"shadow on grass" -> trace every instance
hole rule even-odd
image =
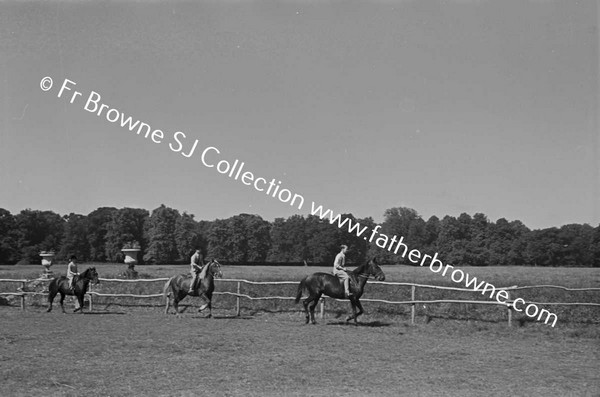
[[[125,315],[126,313],[127,312],[113,311],[84,311],[83,313],[75,312],[70,312],[72,313],[67,312],[67,314],[71,314],[78,315],[82,314],[85,315]]]
[[[359,322],[355,324],[353,321],[349,322],[343,321],[339,321],[341,322],[330,322],[325,325],[345,325],[349,326],[370,327],[385,327],[390,326],[393,324],[391,323],[379,321],[363,322]]]
[[[211,318],[216,319],[222,319],[241,320],[251,320],[256,318],[252,316],[247,316],[227,315],[222,315],[220,316],[214,316]]]
[[[225,319],[230,320],[251,320],[256,318],[252,316],[223,315],[212,315],[212,317],[208,317],[208,315],[204,315],[200,313],[188,313],[186,314],[182,312],[178,313],[172,313],[167,314],[172,315],[184,318],[204,319],[211,320],[221,320]]]

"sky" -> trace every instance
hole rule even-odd
[[[194,215],[197,220],[223,219],[242,213],[257,214],[268,220],[311,212],[311,203],[381,222],[386,208],[411,207],[423,217],[483,213],[491,220],[519,220],[532,229],[575,223],[600,224],[599,42],[597,1],[408,1],[399,1],[271,1],[137,2],[5,1],[0,4],[0,206],[14,214],[26,209],[85,214],[104,206],[154,209],[162,204]],[[280,187],[305,198],[301,209],[216,171],[219,160],[233,164],[236,159],[256,178],[280,181]],[[120,125],[120,117],[149,124],[157,142]],[[210,146],[214,149],[202,160],[202,152]]]

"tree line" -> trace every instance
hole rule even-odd
[[[81,261],[116,262],[123,260],[122,248],[134,244],[140,246],[142,263],[153,264],[186,263],[195,249],[200,249],[206,257],[228,262],[249,263],[273,262],[284,263],[331,264],[342,243],[349,246],[347,262],[357,264],[376,255],[383,264],[410,264],[407,259],[379,247],[375,243],[340,229],[337,224],[313,215],[295,215],[270,222],[257,215],[243,214],[213,221],[195,220],[193,215],[162,205],[152,211],[136,208],[101,207],[86,215],[72,213],[62,216],[52,211],[26,209],[15,215],[0,207],[0,264],[13,264],[19,262],[40,263],[39,251],[54,250],[59,260],[75,254]],[[550,228],[531,230],[520,221],[509,221],[503,218],[493,222],[483,214],[438,217],[433,216],[425,221],[413,208],[395,207],[385,211],[380,231],[388,236],[403,236],[405,244],[424,253],[439,253],[438,257],[445,262],[457,266],[537,266],[600,267],[600,225],[593,227],[588,224],[573,224]],[[357,219],[351,214],[342,214],[342,218],[347,218],[369,228],[368,235],[376,225],[372,218]]]

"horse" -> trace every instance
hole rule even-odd
[[[177,314],[179,313],[178,304],[182,300],[187,296],[201,296],[206,303],[200,307],[199,311],[209,308],[208,318],[212,317],[212,307],[211,302],[214,289],[214,278],[222,278],[221,264],[216,260],[211,260],[206,266],[205,276],[203,277],[195,288],[192,294],[189,294],[190,283],[194,281],[192,278],[185,275],[177,275],[170,278],[166,283],[163,289],[163,296],[166,300],[165,314],[168,314],[170,303],[169,295],[173,295],[173,306]]]
[[[46,312],[51,312],[53,300],[59,292],[61,296],[60,303],[63,314],[66,313],[64,307],[63,303],[66,295],[75,295],[80,306],[73,311],[83,313],[84,297],[87,292],[90,282],[97,284],[99,283],[98,274],[94,266],[87,269],[78,276],[74,276],[73,283],[74,290],[69,289],[69,282],[66,276],[55,277],[49,284],[49,293],[48,298],[49,306]]]
[[[347,318],[346,322],[353,320],[356,326],[358,317],[363,313],[363,308],[359,300],[363,293],[366,282],[369,277],[373,277],[376,281],[381,281],[385,280],[385,275],[377,262],[375,257],[366,263],[349,272],[350,280],[350,290],[353,294],[346,298],[343,284],[337,276],[331,274],[319,272],[313,274],[305,277],[300,282],[295,300],[295,304],[299,302],[302,296],[303,290],[306,289],[309,295],[303,302],[304,308],[306,315],[306,325],[311,321],[315,324],[314,310],[320,299],[323,294],[336,299],[349,299],[352,307],[353,315]]]

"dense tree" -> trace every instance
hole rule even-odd
[[[111,207],[101,207],[88,214],[87,219],[88,228],[87,237],[90,249],[90,260],[95,261],[104,261],[107,259],[106,238],[110,223],[112,222],[113,217],[118,212],[117,208]]]
[[[7,210],[0,208],[0,263],[14,264],[20,259],[16,221],[13,215]]]
[[[153,210],[152,213],[145,223],[145,240],[147,244],[144,256],[144,262],[151,263],[162,264],[175,262],[179,257],[178,247],[175,238],[175,234],[177,222],[181,216],[177,210],[167,207],[164,204]]]
[[[201,243],[201,236],[198,230],[198,225],[193,216],[184,212],[182,215],[177,218],[175,226],[175,239],[178,255],[178,260],[183,261],[188,261],[196,249],[202,250]]]
[[[60,215],[50,211],[44,211],[25,209],[15,216],[15,221],[17,241],[18,246],[21,252],[21,257],[29,263],[37,263],[41,261],[39,252],[53,250],[58,253],[61,247],[61,242],[64,232],[64,220]]]
[[[576,267],[593,263],[594,258],[593,247],[594,228],[587,224],[571,224],[560,227],[558,234],[559,244],[562,244],[560,262],[556,266]]]
[[[591,245],[590,251],[592,259],[592,265],[590,266],[596,267],[600,267],[600,223],[594,230],[592,234]]]
[[[395,207],[385,211],[384,215],[384,219],[379,232],[390,239],[396,236],[397,240],[402,239],[402,243],[408,246],[410,250],[414,249],[423,250],[428,239],[427,224],[414,209],[403,207]],[[403,251],[400,249],[396,255],[390,248],[391,240],[388,245],[384,239],[378,241],[381,235],[376,235],[371,243],[369,250],[369,256],[377,256],[382,262],[391,263],[410,263],[407,256],[402,257]]]
[[[413,208],[396,207],[385,210],[383,223],[372,241],[368,241],[375,226],[372,218],[357,219],[351,214],[341,214],[340,222],[347,219],[340,228],[337,219],[332,224],[329,218],[295,215],[268,222],[257,215],[241,214],[228,219],[212,221],[196,221],[193,216],[162,205],[150,214],[144,209],[101,207],[86,216],[72,213],[63,217],[51,211],[25,210],[14,216],[8,211],[0,208],[0,263],[14,263],[21,259],[34,263],[39,263],[39,252],[43,250],[55,250],[60,260],[73,253],[83,260],[102,261],[117,261],[122,257],[121,250],[126,243],[139,242],[145,260],[162,263],[187,261],[194,250],[199,248],[205,257],[242,262],[258,262],[267,261],[288,262],[331,263],[342,243],[348,245],[347,261],[351,265],[362,263],[369,257],[377,256],[381,262],[410,264],[409,260],[388,250],[392,237],[401,238],[408,247],[431,255],[436,252],[443,262],[454,265],[493,266],[527,265],[536,266],[600,266],[600,225],[593,227],[587,224],[573,224],[532,231],[519,221],[508,221],[503,218],[491,223],[484,214],[477,213],[472,216],[464,213],[457,217],[446,216],[440,220],[434,215],[425,222]],[[349,232],[347,226],[358,224],[366,230],[359,237],[355,229]]]
[[[229,261],[244,262],[258,262],[266,260],[270,247],[270,222],[263,220],[259,215],[242,214],[223,220],[218,220],[214,221],[207,235],[208,245],[208,256],[212,258],[217,258]]]
[[[558,238],[559,229],[555,227],[538,230],[535,230],[528,234],[527,238],[526,255],[528,264],[534,266],[558,266],[561,255],[562,247]]]
[[[370,243],[366,240],[371,236],[366,233],[370,233],[376,225],[375,221],[370,217],[362,218],[356,220],[361,226],[367,228],[365,233],[360,236],[350,233],[350,238],[349,245],[350,251],[348,255],[349,260],[354,264],[359,265],[370,259],[369,253]],[[377,257],[378,261],[381,258]]]
[[[526,258],[527,238],[531,230],[525,226],[521,221],[516,220],[510,222],[510,227],[512,238],[510,249],[508,253],[506,265],[512,265],[519,266],[526,265]]]
[[[436,216],[432,216],[426,221],[425,228],[425,234],[423,244],[423,248],[424,252],[433,253],[438,250],[438,244],[437,242],[441,227],[439,218]]]
[[[467,253],[463,261],[464,264],[475,266],[487,266],[489,263],[489,250],[487,245],[488,241],[489,226],[489,222],[486,216],[481,213],[476,213],[470,220],[468,223],[465,235],[466,242],[465,243]],[[462,216],[458,218],[460,220]]]
[[[201,220],[201,221],[196,222],[196,233],[198,237],[198,247],[201,251],[206,260],[213,259],[208,257],[208,235],[213,224],[212,221]]]
[[[65,217],[64,234],[61,249],[59,255],[62,258],[67,258],[71,255],[76,255],[79,260],[86,261],[90,259],[90,246],[88,238],[88,217],[81,215],[72,213]]]
[[[336,255],[340,250],[340,245],[347,242],[341,235],[341,231],[337,226],[330,223],[329,220],[322,220],[317,216],[309,215],[306,220],[305,236],[306,246],[306,257],[308,262],[313,263],[332,263]],[[352,262],[352,249],[348,253],[347,261]]]
[[[132,243],[137,241],[140,245],[143,253],[145,251],[146,243],[144,237],[144,229],[145,223],[149,216],[149,212],[143,209],[127,208],[127,207],[118,210],[114,213],[107,227],[105,250],[107,261],[117,261],[122,258],[121,250],[126,243]]]
[[[298,215],[294,215],[286,219],[282,218],[276,218],[271,227],[271,248],[268,257],[268,261],[281,262],[298,262],[307,260],[308,256],[308,252],[305,235],[306,231],[306,219],[302,216]]]
[[[266,261],[269,250],[271,246],[270,231],[270,223],[259,216],[255,215],[249,215],[245,214],[243,221],[241,219],[242,227],[246,229],[246,248],[247,246],[246,260],[250,262],[261,262]]]
[[[440,230],[437,243],[439,256],[445,263],[460,266],[464,255],[464,247],[461,241],[462,239],[462,230],[460,222],[453,216],[446,215],[440,222]]]

